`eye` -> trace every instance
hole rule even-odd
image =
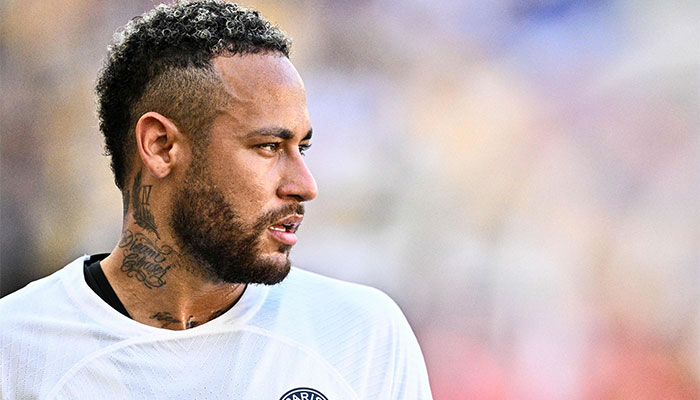
[[[271,152],[276,152],[278,151],[281,144],[281,143],[276,142],[272,142],[270,143],[266,143],[258,145],[257,147],[263,149],[267,150]]]
[[[311,148],[311,143],[306,143],[308,144],[300,144],[299,147],[299,151],[302,156],[305,155],[306,151],[310,148]]]

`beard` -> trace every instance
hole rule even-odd
[[[176,191],[173,201],[170,222],[177,242],[182,252],[195,261],[195,273],[201,273],[211,281],[241,284],[254,283],[272,285],[280,282],[289,274],[291,263],[288,256],[292,246],[280,244],[277,250],[285,256],[283,261],[272,257],[264,258],[260,253],[259,246],[261,238],[269,226],[283,218],[295,213],[303,215],[305,207],[301,204],[292,204],[266,212],[255,220],[252,224],[245,224],[232,205],[226,201],[224,194],[210,181],[204,167],[200,165],[193,165],[187,170],[183,185]]]

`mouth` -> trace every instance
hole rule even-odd
[[[296,214],[287,217],[276,222],[273,225],[269,226],[267,230],[274,239],[286,245],[293,245],[298,241],[295,233],[300,225],[303,218],[301,215]]]

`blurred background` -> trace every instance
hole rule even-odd
[[[435,399],[700,399],[700,2],[627,0],[408,0],[296,1],[246,1],[290,34],[294,41],[292,60],[304,78],[315,136],[307,159],[321,191],[310,207],[293,256],[295,265],[338,278],[376,286],[391,295],[404,310],[424,350]],[[118,239],[121,225],[121,201],[105,157],[95,115],[94,80],[114,31],[132,17],[154,7],[154,1],[40,0],[0,1],[0,124],[0,294],[4,295],[54,271],[82,254],[110,251]]]

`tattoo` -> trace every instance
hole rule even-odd
[[[160,239],[159,232],[158,234],[154,218],[149,208],[150,204],[149,202],[152,186],[153,185],[142,185],[141,180],[142,176],[140,170],[135,177],[132,187],[132,191],[131,195],[132,201],[134,219],[137,225],[145,229],[154,233],[158,239]]]
[[[230,308],[224,308],[216,311],[210,316],[209,320],[212,320],[220,316],[226,312]]]
[[[123,199],[122,197],[123,203],[123,215],[125,219],[129,208],[129,192],[127,191],[126,190],[123,194]]]
[[[166,245],[159,246],[142,233],[134,233],[128,229],[126,229],[120,241],[118,247],[124,249],[124,257],[120,268],[128,277],[132,277],[143,283],[148,289],[161,287],[166,284],[164,277],[169,270],[177,265],[177,261],[171,258],[179,256],[170,246]]]
[[[186,329],[189,329],[195,327],[200,324],[200,322],[195,320],[192,320],[193,316],[194,315],[190,315],[187,320],[186,323]]]
[[[178,324],[182,322],[181,321],[173,316],[170,312],[158,312],[150,316],[151,319],[155,319],[160,322],[162,322],[161,328],[165,328],[167,327],[171,324],[176,323]]]
[[[166,328],[172,324],[180,324],[183,322],[176,318],[169,312],[157,312],[150,316],[150,319],[155,319],[161,323],[162,321],[161,328]],[[191,329],[203,323],[201,321],[193,320],[194,316],[191,314],[185,322],[185,329]],[[211,321],[224,313],[229,309],[226,308],[215,311],[206,322]]]

